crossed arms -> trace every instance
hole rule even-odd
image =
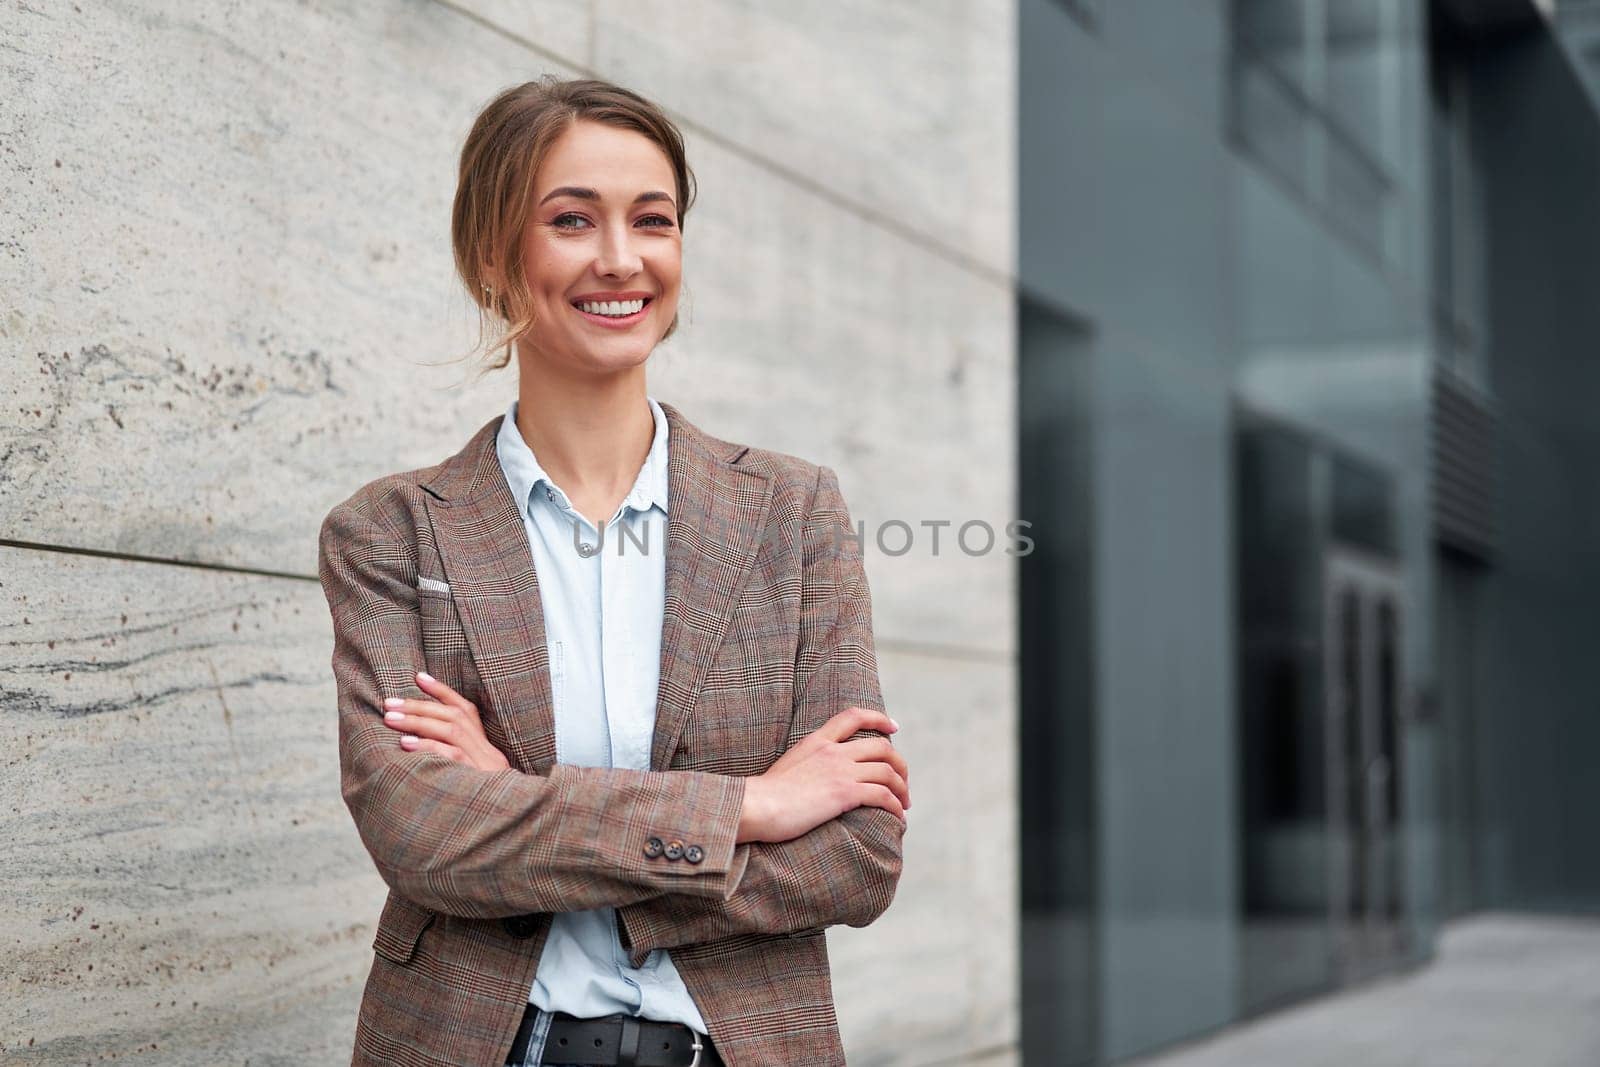
[[[904,825],[899,815],[877,806],[857,806],[790,840],[737,842],[747,779],[695,771],[648,771],[555,764],[545,778],[511,769],[489,772],[429,753],[404,751],[381,718],[384,697],[421,695],[414,677],[423,649],[416,604],[416,550],[375,515],[346,502],[328,514],[319,537],[319,572],[333,617],[343,793],[361,837],[384,880],[401,896],[438,912],[480,918],[615,906],[636,966],[653,950],[735,935],[795,933],[834,924],[867,925],[889,905],[899,879]],[[803,531],[801,618],[789,743],[791,748],[849,705],[882,711],[871,631],[870,599],[857,541],[835,534],[851,527],[834,472],[821,467]],[[695,841],[705,849],[701,863],[661,863],[641,849],[650,836]]]

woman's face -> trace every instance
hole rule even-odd
[[[641,365],[673,321],[678,305],[682,250],[674,172],[665,153],[641,133],[579,119],[555,142],[535,174],[532,217],[523,234],[523,262],[533,303],[534,329],[521,346],[528,357],[550,364],[550,369],[580,374],[610,374]]]

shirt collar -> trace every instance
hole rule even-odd
[[[543,483],[564,497],[564,492],[543,469],[517,427],[518,400],[513,399],[506,412],[496,440],[497,455],[509,486],[521,509],[526,512],[534,489]],[[662,408],[654,398],[647,397],[654,424],[654,433],[650,449],[632,487],[622,505],[642,513],[654,505],[668,511],[668,422]]]

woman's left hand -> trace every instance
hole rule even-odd
[[[485,771],[509,770],[510,765],[505,756],[488,741],[476,706],[448,686],[425,672],[418,672],[416,676],[420,688],[437,698],[432,701],[391,697],[385,700],[384,724],[401,732],[400,745],[408,751],[430,751]]]

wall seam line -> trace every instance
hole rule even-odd
[[[1015,290],[1016,273],[991,266],[958,249],[938,241],[871,207],[843,195],[776,160],[762,154],[723,135],[673,108],[662,105],[663,109],[684,128],[751,164],[839,209],[934,255],[960,269],[1007,292]],[[432,0],[438,5],[457,14],[503,38],[587,77],[605,79],[605,75],[590,64],[578,63],[524,36],[461,6],[453,0]],[[591,52],[594,33],[591,29]]]

